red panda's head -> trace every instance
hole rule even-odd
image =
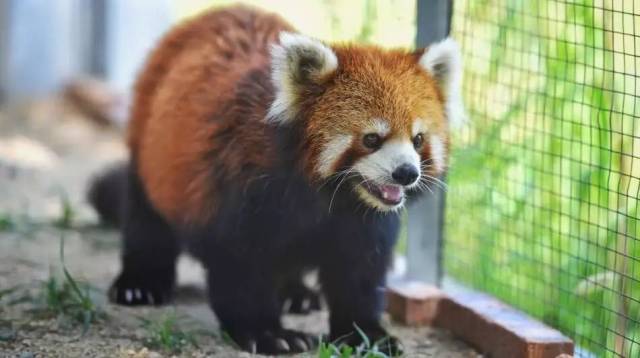
[[[320,185],[332,180],[351,186],[361,200],[370,206],[381,211],[397,210],[405,203],[405,191],[423,188],[445,170],[448,160],[449,128],[464,118],[464,112],[460,95],[461,67],[459,48],[453,40],[447,39],[420,51],[386,50],[369,46],[327,45],[303,35],[284,33],[280,35],[280,44],[274,46],[272,52],[272,79],[276,90],[275,99],[269,110],[268,121],[279,124],[297,124],[302,130],[302,163],[306,174],[311,181]]]

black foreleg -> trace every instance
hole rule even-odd
[[[123,239],[122,260],[122,269],[120,274],[112,285],[109,291],[109,296],[112,301],[119,304],[130,305],[165,304],[170,298],[176,279],[175,264],[179,251],[179,245],[172,229],[151,206],[135,173],[131,173],[127,189],[128,193],[122,230]]]
[[[380,349],[391,355],[398,354],[401,350],[399,341],[389,335],[379,322],[384,306],[385,279],[397,233],[398,225],[397,217],[381,217],[378,221],[346,223],[335,226],[340,228],[340,232],[333,235],[336,239],[332,240],[331,252],[326,255],[325,261],[320,268],[320,277],[324,293],[327,298],[330,311],[330,340],[358,347],[363,341],[363,333],[371,343],[377,342]]]

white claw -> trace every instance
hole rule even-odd
[[[249,345],[250,345],[251,349],[250,348],[251,353],[255,355],[256,353],[257,355],[257,343],[255,341],[251,341]]]
[[[132,290],[127,289],[126,291],[125,289],[125,301],[130,302],[132,301],[133,295],[131,291]]]
[[[297,344],[299,348],[305,351],[307,351],[310,349],[307,343],[303,339],[299,338],[295,337],[297,338],[294,338],[295,343]]]
[[[142,294],[141,290],[136,288],[134,291],[134,296],[135,294],[136,299],[141,300],[142,298]]]
[[[276,345],[284,351],[288,351],[287,352],[291,350],[289,345],[287,341],[281,338],[277,338],[279,339],[276,339]]]
[[[303,299],[303,301],[301,303],[301,309],[304,311],[308,310],[310,307],[311,303],[310,299]]]
[[[283,308],[282,308],[284,312],[289,312],[290,309],[292,304],[292,300],[290,299],[286,299],[283,304]]]
[[[148,299],[149,304],[154,305],[155,303],[154,299],[152,294],[148,292],[146,296],[147,296],[147,301]]]

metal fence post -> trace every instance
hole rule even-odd
[[[7,100],[29,97],[47,94],[59,88],[62,83],[77,70],[78,63],[76,42],[74,40],[78,30],[74,21],[74,10],[78,0],[40,1],[32,0],[6,0],[1,2],[2,12],[1,16],[2,34],[0,59],[2,90]]]
[[[0,105],[5,102],[7,95],[7,85],[8,57],[7,53],[9,46],[9,33],[10,23],[9,25],[10,2],[6,1],[0,1]]]
[[[429,193],[425,195],[408,208],[408,218],[407,273],[408,278],[414,279],[433,284],[439,284],[442,274],[442,254],[444,209],[445,195],[441,189],[433,186],[433,195]],[[453,5],[451,0],[417,0],[417,30],[416,47],[421,48],[446,37],[449,32]]]

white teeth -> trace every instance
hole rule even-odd
[[[383,191],[382,194],[383,199],[388,199],[388,193],[385,191]]]

